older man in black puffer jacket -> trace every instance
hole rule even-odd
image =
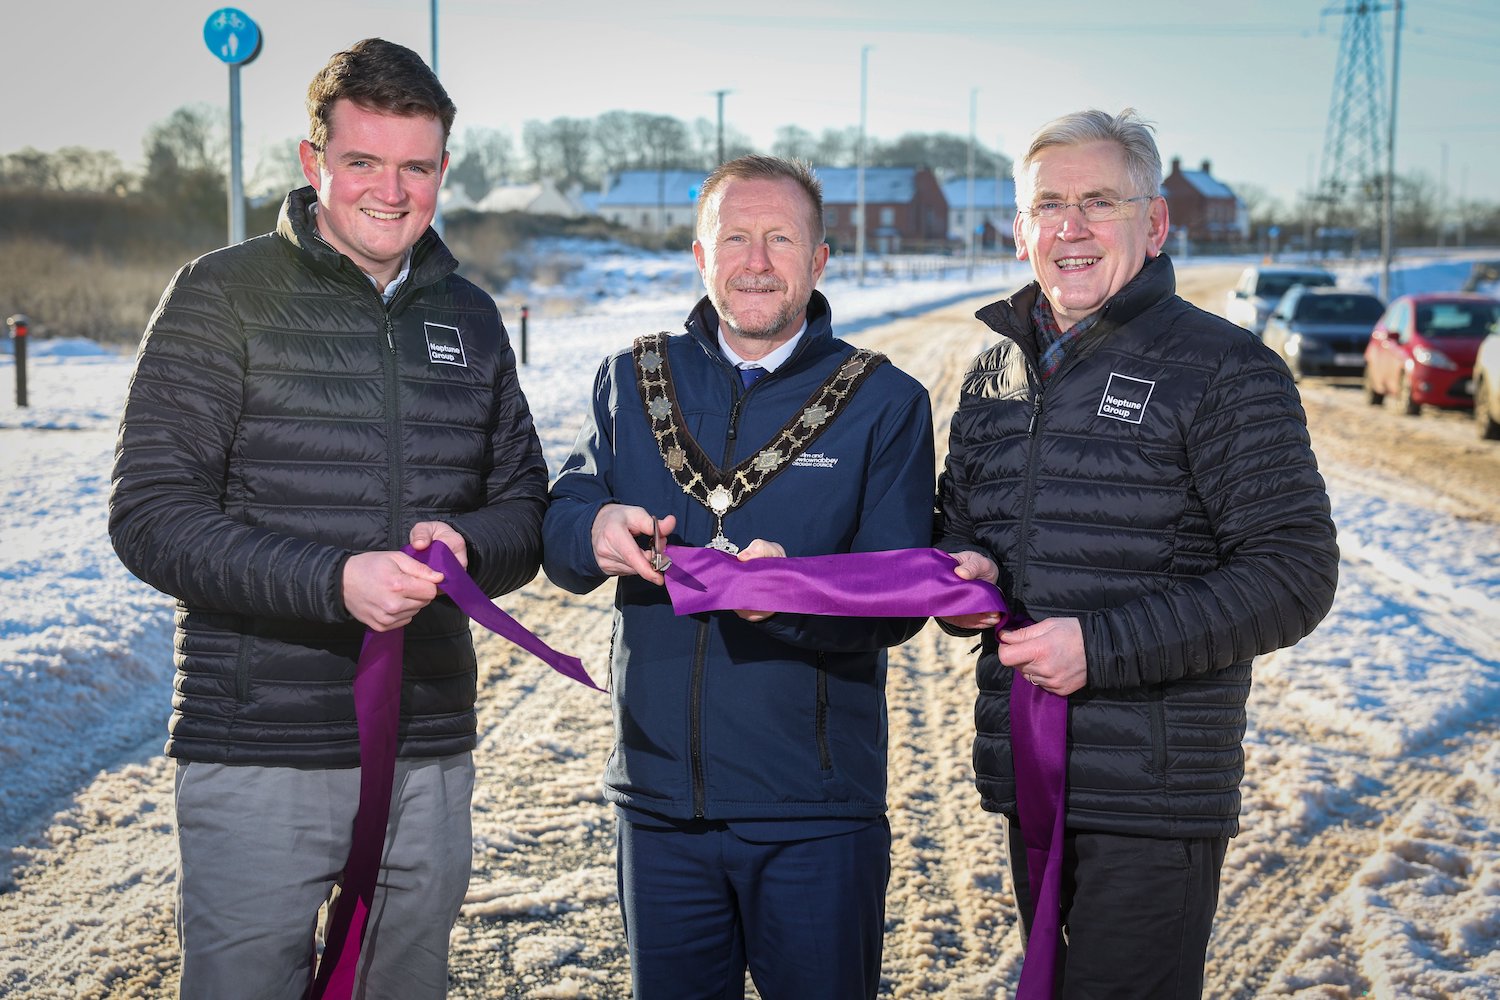
[[[1177,298],[1172,266],[1160,250],[1169,230],[1158,155],[1148,127],[1129,110],[1117,117],[1094,111],[1061,117],[1040,130],[1017,169],[1017,255],[1032,262],[1038,281],[977,313],[1002,339],[977,358],[964,380],[939,493],[940,545],[959,555],[961,576],[991,579],[1035,626],[984,635],[980,645],[974,762],[984,807],[1010,817],[1010,855],[1025,923],[1034,915],[1019,825],[1009,692],[1014,675],[1069,699],[1063,914],[1066,940],[1056,973],[1062,997],[1177,998],[1199,996],[1226,840],[1236,833],[1252,657],[1299,641],[1327,614],[1335,592],[1338,556],[1328,498],[1313,455],[1299,398],[1285,366],[1249,334]],[[961,635],[995,623],[995,616],[974,615],[942,622]]]

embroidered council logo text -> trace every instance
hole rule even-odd
[[[817,468],[835,468],[839,460],[837,457],[830,457],[822,453],[804,453],[796,458],[791,464],[796,467]]]

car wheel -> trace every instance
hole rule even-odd
[[[1403,413],[1408,416],[1418,416],[1421,412],[1421,404],[1413,400],[1411,379],[1409,374],[1403,374],[1399,390],[1399,397]]]
[[[1384,394],[1377,391],[1374,387],[1368,364],[1363,375],[1363,386],[1365,399],[1368,404],[1374,406],[1379,406],[1383,404],[1384,398]]]
[[[1473,415],[1476,422],[1479,438],[1489,440],[1496,440],[1500,438],[1500,413],[1494,413],[1490,404],[1491,389],[1484,381],[1476,382],[1475,389]]]

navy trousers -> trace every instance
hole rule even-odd
[[[799,840],[752,840],[754,825],[699,821],[674,828],[634,822],[623,817],[618,820],[617,875],[636,1000],[743,1000],[747,967],[762,1000],[867,1000],[876,996],[879,985],[891,835],[884,817],[852,832]]]
[[[1228,838],[1163,839],[1067,829],[1065,833],[1061,896],[1063,927],[1056,980],[1058,1000],[1197,1000],[1201,997],[1207,948],[1217,904],[1220,874]],[[1024,843],[1018,822],[1007,816],[1010,864],[1025,933],[1029,934],[1034,912],[1025,864]]]

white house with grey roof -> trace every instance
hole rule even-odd
[[[973,183],[973,212],[977,246],[990,247],[1013,243],[1013,223],[1016,212],[1014,180],[1010,177],[976,176]],[[944,183],[942,189],[948,204],[948,238],[966,244],[969,228],[969,181],[967,177],[959,177]]]
[[[606,220],[642,232],[664,232],[676,227],[693,225],[697,194],[706,176],[703,171],[665,170],[628,170],[609,175],[594,205],[594,212]]]

